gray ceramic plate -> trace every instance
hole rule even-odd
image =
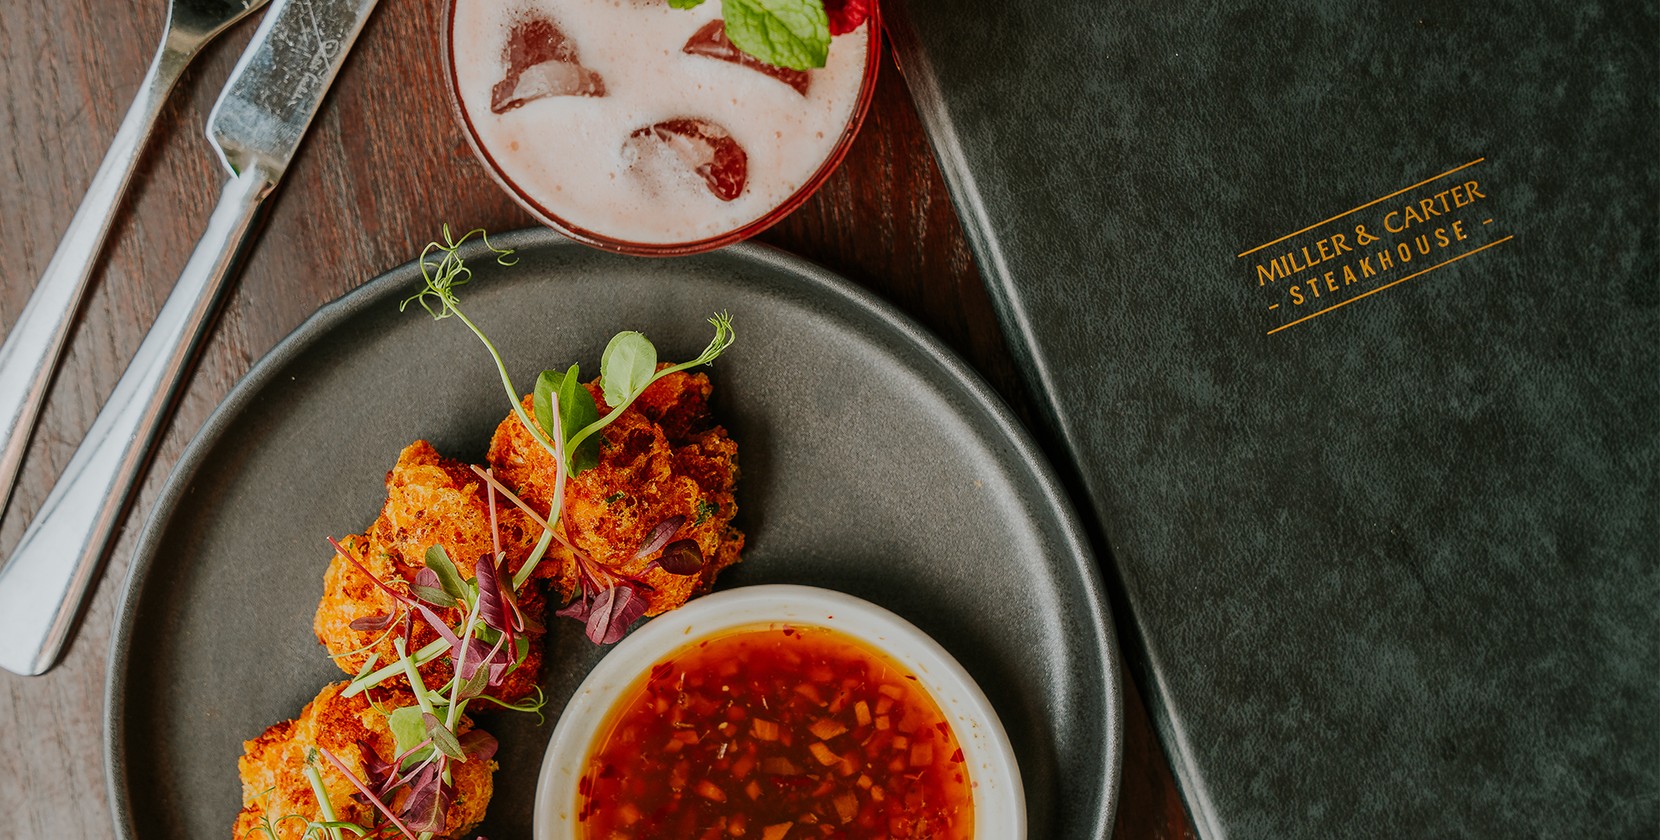
[[[886,606],[930,633],[967,667],[999,712],[1020,761],[1034,838],[1105,838],[1111,829],[1121,753],[1117,655],[1096,568],[1065,499],[1028,436],[975,374],[895,310],[822,270],[774,251],[748,246],[671,262],[614,257],[529,230],[495,240],[519,249],[520,264],[505,270],[473,251],[476,278],[462,290],[463,306],[496,340],[520,386],[528,388],[538,370],[579,361],[590,372],[610,335],[623,327],[645,331],[667,358],[690,358],[707,341],[706,313],[726,308],[734,315],[739,342],[714,368],[715,410],[741,446],[740,524],[751,537],[744,564],[722,575],[721,587],[787,582],[835,588]],[[404,444],[426,437],[444,454],[477,461],[508,405],[485,352],[461,324],[398,311],[398,302],[421,286],[417,270],[406,264],[325,308],[252,369],[196,437],[169,481],[133,561],[114,641],[107,702],[107,756],[117,829],[126,838],[225,838],[241,804],[235,764],[244,740],[297,713],[323,684],[340,678],[309,628],[329,552],[323,537],[362,531],[384,500],[382,480]],[[548,720],[499,713],[485,723],[503,743],[487,836],[528,837],[540,753],[567,698],[604,651],[588,643],[573,622],[555,621],[547,661]]]

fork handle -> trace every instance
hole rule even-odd
[[[68,635],[83,597],[102,560],[180,384],[189,361],[208,326],[234,264],[246,243],[262,199],[272,190],[277,177],[258,165],[243,172],[226,186],[204,234],[140,348],[0,574],[0,668],[22,675],[37,675],[51,669]]]
[[[197,45],[187,40],[167,37],[154,56],[138,92],[46,270],[0,350],[0,482],[0,509],[9,498],[30,436],[73,319],[136,164],[168,94],[196,52]]]

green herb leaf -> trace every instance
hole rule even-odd
[[[539,374],[533,393],[533,409],[536,421],[544,433],[550,440],[553,436],[553,400],[563,383],[565,374],[552,370],[544,370]]]
[[[727,36],[737,48],[764,62],[785,68],[805,70],[825,67],[831,38],[822,0],[722,0]]]
[[[465,762],[466,758],[455,735],[439,721],[437,717],[431,714],[422,714],[422,721],[424,725],[426,737],[431,739],[434,747],[439,751],[453,760]]]
[[[561,428],[567,445],[578,431],[593,423],[599,417],[597,405],[591,393],[581,384],[579,365],[572,365],[564,374],[554,371],[544,371],[539,377],[533,400],[537,421],[551,439],[553,400],[557,396]],[[597,440],[580,441],[576,448],[567,452],[566,457],[572,476],[597,464],[598,452]]]
[[[425,553],[425,565],[437,575],[445,593],[458,603],[467,603],[466,590],[458,570],[441,545],[435,544]]]
[[[411,586],[411,592],[418,598],[428,603],[441,608],[451,608],[458,605],[452,596],[443,590],[416,584]]]
[[[394,736],[398,753],[403,754],[426,740],[425,727],[422,710],[417,704],[396,709],[388,716],[388,727]]]
[[[705,0],[668,0],[668,5],[673,8],[683,10],[695,8],[700,5]]]
[[[697,503],[696,508],[696,518],[694,522],[694,526],[701,525],[709,519],[710,517],[719,512],[719,505],[700,498]]]
[[[601,382],[605,399],[609,406],[620,406],[646,387],[656,370],[657,354],[654,345],[641,333],[634,331],[623,331],[614,336],[605,349],[601,362]]]

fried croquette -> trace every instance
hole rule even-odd
[[[238,761],[244,805],[235,823],[236,840],[274,837],[278,840],[299,840],[310,821],[325,819],[306,771],[308,755],[317,748],[327,749],[361,781],[368,780],[369,749],[381,761],[392,761],[398,753],[385,713],[415,703],[408,691],[376,689],[376,708],[364,693],[351,697],[340,696],[347,682],[328,685],[303,709],[298,718],[273,725],[257,738],[244,742],[245,753]],[[450,764],[455,794],[447,814],[445,837],[460,837],[481,822],[493,790],[494,761],[477,759]],[[381,825],[386,819],[338,769],[319,755],[314,763],[336,818],[366,827]],[[457,725],[458,735],[467,732],[473,725],[464,715]],[[397,813],[404,790],[388,805]]]
[[[714,424],[707,405],[712,386],[705,374],[678,372],[658,380],[601,432],[597,465],[567,480],[563,524],[567,540],[602,567],[649,584],[647,616],[678,608],[692,596],[708,590],[720,570],[738,562],[745,536],[730,524],[736,512],[737,447],[723,427]],[[544,516],[554,495],[554,461],[513,412],[497,427],[488,456],[496,477]],[[660,552],[637,558],[635,554],[659,524],[676,516],[684,518],[672,541],[694,540],[706,562],[697,574],[682,577],[650,566]],[[579,592],[579,571],[569,554],[554,558],[563,561],[550,570],[559,595],[566,600]],[[598,380],[587,385],[603,417],[609,410]],[[531,410],[531,397],[525,397],[525,408]]]
[[[431,546],[440,544],[464,577],[471,578],[476,561],[494,551],[486,484],[464,464],[443,457],[426,441],[418,441],[404,449],[386,480],[388,498],[379,516],[364,535],[351,536],[340,543],[375,578],[401,594],[408,594]],[[324,575],[324,592],[314,619],[314,632],[344,672],[356,674],[373,652],[380,666],[397,660],[392,639],[402,627],[355,630],[350,625],[355,620],[398,614],[399,604],[351,562],[337,552]],[[528,556],[539,528],[505,499],[496,500],[497,531],[509,570],[517,571]],[[524,698],[536,688],[543,646],[533,638],[525,660],[491,694],[509,703]],[[526,585],[518,595],[524,613],[539,622],[546,603],[540,586]],[[451,670],[444,656],[421,666],[422,679],[434,689],[450,679]],[[438,638],[426,621],[414,620],[407,649],[412,652]],[[453,628],[465,618],[457,609],[434,609]],[[557,570],[561,563],[551,557],[542,568]]]

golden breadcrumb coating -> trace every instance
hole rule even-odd
[[[567,481],[564,526],[567,539],[600,565],[644,580],[650,587],[647,615],[656,615],[684,604],[690,597],[709,589],[719,571],[739,561],[745,536],[730,524],[736,512],[737,447],[723,427],[713,424],[707,404],[712,388],[705,374],[679,372],[656,382],[601,433],[598,464]],[[497,427],[488,456],[497,477],[541,514],[549,510],[555,482],[554,461],[513,412]],[[698,574],[680,577],[658,569],[644,571],[661,552],[636,559],[632,556],[658,524],[677,515],[685,518],[673,540],[694,539],[707,562]],[[559,560],[554,581],[563,599],[578,593],[578,570],[569,555],[551,555],[546,564]],[[609,411],[597,380],[587,385],[603,415]],[[533,400],[527,396],[523,405],[530,411]]]
[[[267,825],[279,840],[299,840],[308,821],[322,819],[321,808],[305,771],[307,754],[314,748],[326,748],[362,781],[366,780],[364,745],[371,747],[382,761],[390,761],[398,752],[385,715],[370,704],[365,692],[349,698],[340,696],[347,682],[328,685],[302,710],[298,718],[273,725],[257,738],[244,742],[245,754],[238,760],[244,806],[235,823],[235,839],[268,838]],[[446,819],[447,837],[460,837],[480,823],[493,791],[494,761],[473,761],[451,763],[455,795]],[[319,756],[316,765],[336,818],[371,827],[385,819],[333,765]],[[375,689],[376,702],[387,712],[416,702],[406,690]],[[457,725],[457,735],[472,729],[471,723],[464,715]],[[401,802],[387,803],[396,811]]]
[[[348,537],[340,542],[375,577],[400,593],[407,593],[431,545],[441,545],[464,577],[471,579],[476,561],[494,551],[486,484],[463,463],[441,457],[427,441],[418,441],[405,448],[386,480],[388,497],[381,513],[365,534]],[[352,620],[397,613],[397,602],[345,558],[336,553],[324,575],[324,593],[314,618],[314,632],[344,672],[355,675],[373,652],[380,667],[397,660],[392,638],[401,631],[351,629]],[[541,529],[505,499],[497,498],[497,528],[510,571],[520,569]],[[543,646],[533,638],[526,659],[492,695],[510,702],[526,697],[536,688]],[[525,614],[540,623],[546,604],[540,586],[526,584],[518,599]],[[451,670],[443,657],[421,666],[422,679],[430,689],[449,681]],[[411,653],[437,638],[434,629],[417,619],[407,648]],[[453,628],[465,619],[458,609],[434,609]],[[546,569],[557,570],[559,562],[549,560]]]

